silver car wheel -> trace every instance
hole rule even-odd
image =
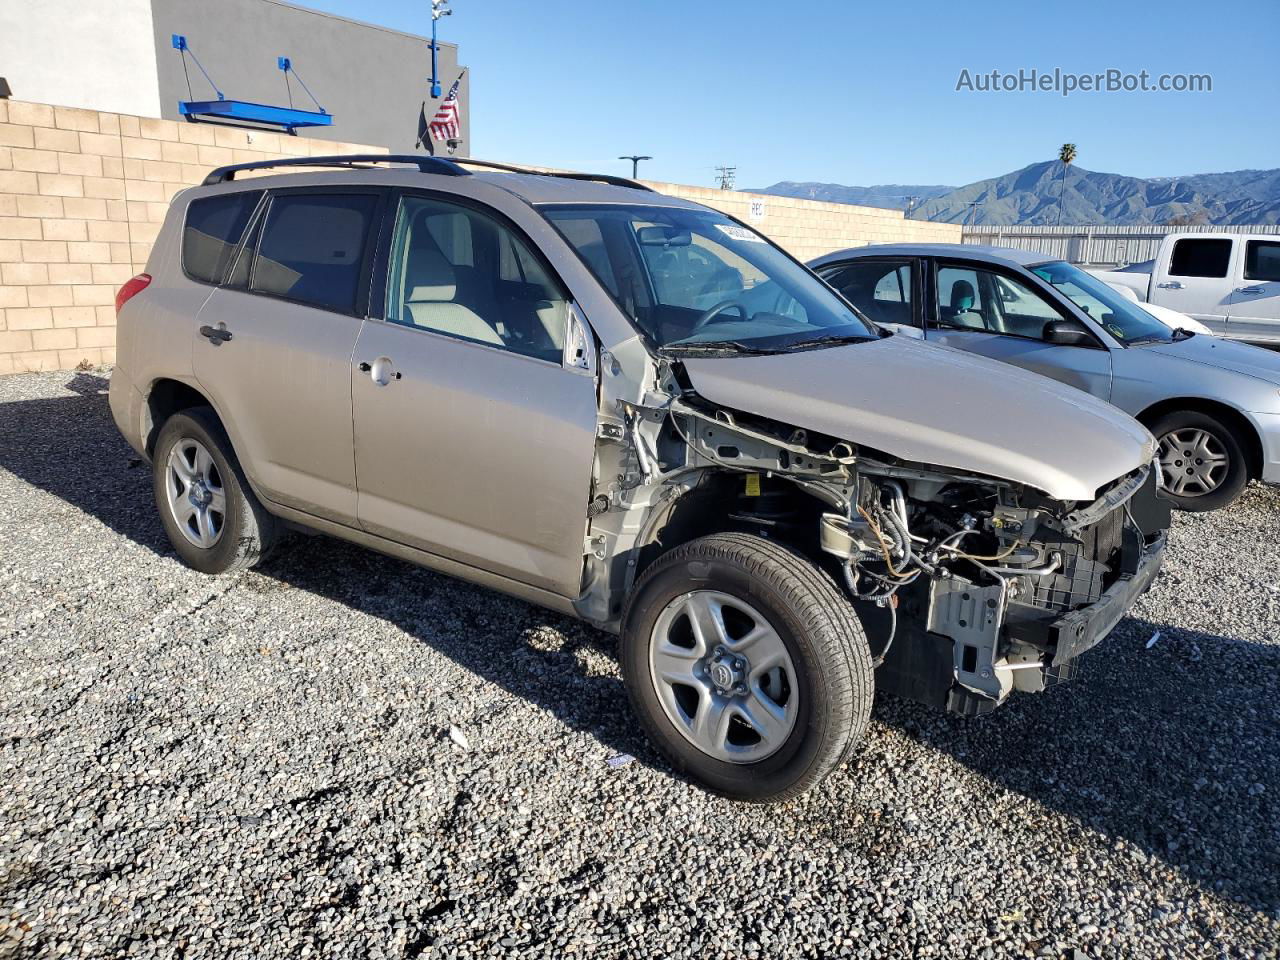
[[[1220,440],[1208,431],[1196,426],[1171,431],[1159,439],[1159,458],[1166,488],[1174,495],[1184,497],[1203,496],[1216,490],[1226,477],[1230,463],[1228,452]]]
[[[740,599],[715,591],[693,591],[672,600],[657,618],[650,637],[649,662],[652,682],[665,714],[684,738],[708,756],[731,763],[751,763],[766,759],[782,747],[794,729],[799,709],[799,685],[793,661],[782,639],[761,613]]]
[[[226,517],[226,496],[217,466],[209,452],[203,444],[193,438],[185,437],[176,442],[171,449],[166,465],[165,485],[168,507],[177,526],[187,540],[197,547],[208,549],[216,545],[222,536]]]

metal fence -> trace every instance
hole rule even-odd
[[[1097,266],[1119,266],[1146,261],[1155,258],[1162,238],[1172,233],[1248,233],[1280,235],[1280,225],[1165,226],[1161,225],[1117,226],[964,226],[963,243],[986,244],[1042,252],[1052,257],[1075,263]]]

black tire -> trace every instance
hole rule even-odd
[[[1195,491],[1181,495],[1174,493],[1170,480],[1171,470],[1194,469],[1191,465],[1183,466],[1180,460],[1165,466],[1165,494],[1177,509],[1189,512],[1204,512],[1220,509],[1233,503],[1243,491],[1249,480],[1248,462],[1242,440],[1234,429],[1212,415],[1191,410],[1165,413],[1149,424],[1149,429],[1162,445],[1161,454],[1163,459],[1165,439],[1181,432],[1198,430],[1209,434],[1227,456],[1228,462],[1215,487],[1207,492]]]
[[[639,579],[624,611],[620,658],[629,697],[647,735],[676,770],[722,796],[756,802],[786,801],[805,792],[841,765],[865,734],[874,694],[873,670],[868,642],[853,608],[831,579],[809,561],[774,542],[746,534],[728,533],[704,537],[673,549],[654,562]],[[796,722],[781,748],[758,762],[740,763],[716,759],[686,738],[667,715],[652,680],[649,652],[655,623],[670,603],[695,589],[715,591],[746,602],[763,615],[783,642],[794,666],[800,694]]]
[[[224,428],[211,407],[197,407],[175,414],[165,422],[156,441],[153,457],[153,490],[164,529],[181,560],[192,568],[207,574],[223,574],[247,569],[266,559],[277,540],[279,524],[262,506],[252,491],[238,462]],[[226,501],[219,536],[211,547],[200,547],[183,534],[168,498],[169,458],[175,446],[187,439],[197,441],[210,453]]]

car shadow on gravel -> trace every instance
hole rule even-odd
[[[297,535],[236,588],[260,592],[271,591],[271,580],[339,602],[359,613],[380,618],[485,680],[550,712],[570,728],[590,733],[612,753],[629,754],[645,764],[662,765],[630,720],[625,691],[618,676],[614,638],[583,623],[482,588],[335,539]],[[77,395],[0,403],[0,467],[102,522],[113,531],[161,556],[176,558],[157,516],[148,468],[120,436],[113,423],[106,396],[107,379],[84,373],[73,375],[65,386]]]
[[[878,698],[875,718],[900,729],[930,749],[939,750],[999,786],[1077,821],[1083,827],[1175,868],[1204,889],[1270,914],[1280,907],[1280,771],[1277,746],[1280,712],[1274,679],[1280,672],[1280,648],[1128,617],[1107,640],[1084,657],[1077,679],[1039,695],[1015,697],[986,717],[971,719],[944,717],[921,706],[891,697]]]
[[[1128,618],[1107,641],[1086,656],[1077,680],[1038,696],[1016,697],[987,718],[955,719],[892,697],[878,697],[874,718],[904,731],[928,750],[942,752],[1000,787],[1183,872],[1203,888],[1267,912],[1280,905],[1280,851],[1276,846],[1280,781],[1275,740],[1280,721],[1274,678],[1280,671],[1280,648]],[[238,585],[249,591],[270,591],[272,582],[320,595],[392,625],[483,679],[552,713],[569,728],[590,733],[610,752],[631,754],[644,763],[664,767],[629,718],[611,637],[567,617],[337,541],[324,538],[296,542]],[[79,374],[66,385],[77,395],[0,404],[0,466],[161,556],[174,556],[154,511],[148,471],[118,435],[107,407],[104,378]],[[1152,648],[1145,643],[1158,630],[1162,637]]]

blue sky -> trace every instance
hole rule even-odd
[[[1280,72],[1280,4],[1273,0],[1162,0],[1158,3],[1106,2],[839,2],[732,0],[453,0],[454,15],[442,21],[441,38],[460,44],[462,61],[472,69],[472,154],[481,157],[629,174],[618,154],[652,154],[642,173],[657,180],[710,184],[717,164],[737,165],[739,186],[763,186],[784,179],[847,183],[967,183],[1053,157],[1065,140],[1078,144],[1078,164],[1087,169],[1146,177],[1280,166]],[[1112,68],[1132,72],[1211,74],[1213,93],[959,93],[954,89],[962,68],[972,73],[1056,68],[1082,74]],[[303,0],[306,5],[416,33],[429,33],[429,0]]]

